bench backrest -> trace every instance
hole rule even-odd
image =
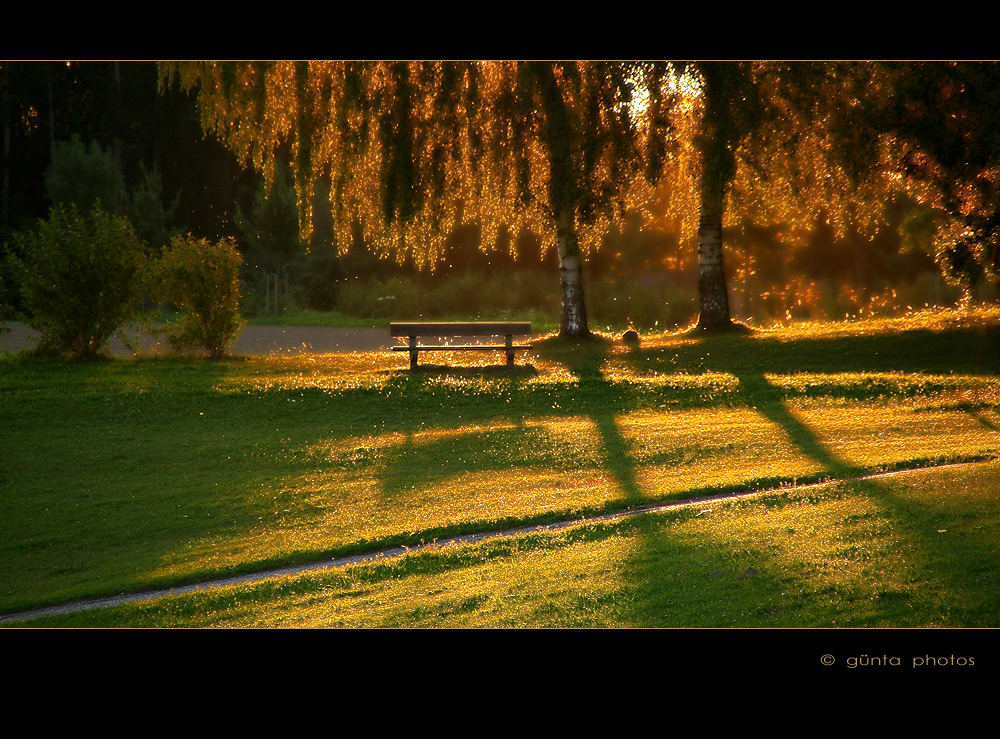
[[[406,323],[390,323],[390,332],[392,337],[405,336],[489,336],[520,335],[529,334],[531,330],[531,322],[406,322]]]

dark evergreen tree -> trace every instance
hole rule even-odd
[[[279,170],[269,188],[261,181],[250,208],[245,211],[237,205],[237,224],[247,245],[246,256],[249,263],[260,266],[271,272],[283,272],[291,261],[302,253],[304,245],[299,232],[299,215],[296,191],[285,174]]]
[[[45,188],[53,206],[75,204],[86,213],[98,202],[108,211],[121,214],[125,210],[126,188],[119,167],[110,151],[104,151],[97,142],[91,142],[89,146],[83,143],[77,135],[70,140],[54,142],[51,161],[45,173]]]

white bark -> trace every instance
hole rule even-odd
[[[589,331],[583,285],[582,266],[577,238],[573,223],[573,216],[571,212],[565,212],[561,215],[557,238],[560,261],[560,280],[562,305],[560,324],[560,336],[579,337],[589,335]]]
[[[700,314],[698,324],[701,329],[716,330],[732,327],[726,282],[723,266],[722,222],[723,194],[721,190],[703,184],[698,246]]]
[[[584,299],[581,262],[578,255],[560,256],[560,279],[562,299],[562,313],[560,331],[561,335],[578,336],[588,333],[586,313]]]

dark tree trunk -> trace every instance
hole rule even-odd
[[[0,81],[0,94],[2,94],[2,101],[0,101],[0,109],[3,113],[3,140],[2,145],[3,149],[2,158],[3,162],[2,181],[0,185],[0,225],[5,229],[10,225],[10,176],[11,130],[13,123],[13,116],[11,112],[12,100],[9,92],[10,84],[9,64],[4,64],[0,70],[2,77]]]

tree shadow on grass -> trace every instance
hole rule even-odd
[[[738,373],[773,372],[790,374],[804,372],[828,373],[849,372],[919,372],[1000,375],[1000,326],[985,327],[959,327],[940,330],[918,329],[863,335],[806,335],[790,338],[781,334],[758,331],[748,334],[739,333],[678,336],[633,350],[631,354],[637,366],[655,367],[667,371],[697,372],[707,370]]]
[[[505,499],[513,517],[550,518],[561,510],[564,516],[590,506],[599,510],[642,502],[629,441],[622,435],[614,416],[633,403],[633,390],[605,378],[601,368],[605,358],[604,346],[594,345],[559,355],[572,378],[553,383],[534,383],[539,372],[532,366],[510,368],[428,367],[393,374],[385,392],[396,399],[397,409],[387,428],[405,437],[371,472],[379,479],[380,505],[404,511],[411,501],[432,500],[457,482],[470,497],[470,510],[487,503],[502,507]],[[605,490],[609,483],[617,490],[617,498],[597,500],[589,491],[594,484]],[[525,508],[533,499],[547,510],[530,512]],[[494,491],[478,488],[493,473]],[[492,518],[503,519],[505,511],[493,509]],[[547,488],[553,479],[561,477],[567,481]],[[451,383],[452,379],[484,381]]]
[[[578,380],[572,391],[559,390],[539,404],[538,390],[527,383],[539,374],[533,365],[509,367],[445,367],[423,366],[394,377],[390,384],[411,396],[437,392],[450,407],[442,415],[452,427],[459,420],[470,425],[460,434],[435,434],[425,431],[434,423],[425,417],[420,422],[421,444],[414,444],[415,422],[404,423],[407,442],[388,459],[381,472],[383,493],[388,499],[468,473],[523,471],[572,474],[587,471],[610,474],[621,490],[625,501],[638,502],[641,498],[627,441],[622,435],[613,417],[620,407],[616,400],[623,390],[604,379],[600,369],[604,352],[569,353],[567,368]],[[596,457],[568,444],[562,444],[538,424],[568,416],[592,420],[600,442]],[[508,402],[497,403],[496,392],[478,402],[461,397],[461,391],[445,392],[437,382],[456,378],[505,381],[500,387]],[[572,394],[587,396],[584,403],[573,403]]]
[[[636,467],[630,444],[622,434],[615,417],[626,410],[614,401],[621,391],[606,379],[603,370],[607,355],[588,346],[589,351],[572,351],[563,357],[567,369],[578,378],[579,382],[588,386],[588,396],[592,399],[583,412],[595,423],[603,453],[603,462],[606,469],[617,482],[623,494],[622,500],[627,503],[639,503],[644,497],[637,481]]]
[[[7,377],[17,394],[0,394],[0,425],[11,433],[13,455],[4,466],[0,516],[7,555],[0,557],[3,610],[162,584],[171,579],[156,575],[192,543],[248,528],[274,512],[271,502],[254,493],[272,484],[277,474],[265,465],[251,464],[258,439],[274,434],[273,413],[260,414],[260,404],[227,397],[215,390],[226,374],[225,365],[168,358],[136,362],[121,360],[95,365],[32,364],[14,368]],[[4,403],[5,398],[32,398],[29,404]]]
[[[750,405],[782,431],[802,453],[822,467],[824,475],[836,479],[857,475],[857,467],[833,453],[810,428],[789,410],[783,391],[767,382],[762,365],[767,356],[767,346],[740,346],[759,339],[726,337],[729,346],[718,352],[720,342],[710,340],[701,345],[685,345],[680,366],[697,364],[702,371],[732,372],[740,382],[732,402]],[[919,579],[932,561],[970,562],[974,571],[986,568],[995,576],[996,569],[983,542],[951,541],[947,552],[940,549],[942,540],[935,537],[933,507],[917,505],[890,483],[871,478],[847,483],[850,495],[858,495],[875,504],[907,551],[906,575]],[[676,546],[670,539],[670,527],[651,519],[640,526],[642,543],[626,568],[632,590],[663,600],[667,609],[676,578],[658,564],[662,553]],[[859,626],[921,625],[921,618],[936,619],[940,614],[914,614],[912,608],[913,592],[903,592],[893,583],[871,585],[881,602]],[[783,593],[782,572],[766,570],[771,562],[778,563],[761,546],[756,552],[744,552],[754,578],[766,578],[771,584],[759,592],[774,600],[766,612],[780,611],[791,602]],[[780,359],[775,361],[781,371],[832,371],[827,362],[817,362],[811,350],[789,351],[786,346]],[[959,594],[968,584],[964,572],[951,567],[937,568],[944,571],[934,575],[936,587],[948,598],[959,600]],[[841,361],[833,363],[836,371],[863,371],[871,368],[855,354],[842,352],[844,345],[834,339],[819,355],[841,354]],[[651,615],[648,598],[638,598],[634,602],[644,604],[632,614],[636,625],[676,625],[665,612],[663,621]],[[945,367],[923,355],[904,358],[902,351],[892,357],[891,366],[913,372],[914,363],[920,368]],[[700,621],[684,625],[769,625],[768,613],[742,613],[727,624]],[[728,552],[716,542],[697,556],[723,561],[741,558],[739,550]],[[702,575],[692,587],[714,593],[718,586]],[[979,351],[964,355],[966,368],[982,368]],[[885,345],[852,338],[849,343],[857,350],[859,344],[885,352]],[[712,614],[726,611],[725,598],[718,599]],[[641,367],[641,354],[631,359]],[[696,600],[703,595],[696,591],[691,597]],[[984,425],[992,429],[992,424],[983,419]],[[740,564],[728,575],[741,569]],[[961,623],[951,625],[982,625]]]

